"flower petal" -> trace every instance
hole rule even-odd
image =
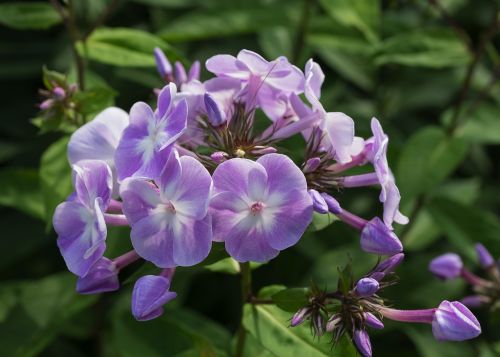
[[[263,166],[267,173],[268,178],[267,183],[268,183],[269,195],[277,192],[284,193],[294,190],[307,190],[307,184],[304,174],[300,170],[293,162],[292,160],[285,155],[279,154],[268,154],[261,157],[257,160],[257,163]]]
[[[105,210],[109,204],[113,187],[112,172],[106,162],[99,160],[85,160],[73,165],[74,176],[73,177],[76,194],[77,199],[92,210],[96,198],[100,198],[103,205],[103,209]]]
[[[354,121],[348,116],[340,112],[332,112],[325,115],[325,129],[331,146],[336,159],[341,163],[346,163],[351,161],[350,151],[354,138]]]

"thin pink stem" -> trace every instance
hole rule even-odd
[[[125,267],[138,260],[140,257],[136,252],[135,250],[132,250],[118,257],[113,260],[117,269],[119,270]]]
[[[128,226],[129,224],[125,215],[121,214],[114,214],[104,213],[104,218],[106,223],[113,226]]]
[[[172,281],[172,279],[175,273],[176,269],[175,267],[173,268],[167,268],[163,269],[161,273],[160,272],[160,276],[162,276],[166,278],[170,281]]]
[[[491,282],[488,281],[476,275],[464,267],[461,272],[461,277],[470,284],[472,285],[487,286],[491,286]]]
[[[123,202],[112,199],[111,198],[107,211],[109,212],[118,213],[122,213],[122,203]]]
[[[400,310],[383,307],[378,307],[378,312],[380,312],[383,316],[392,320],[403,322],[426,323],[432,323],[433,318],[434,314],[437,309],[409,310]]]
[[[340,213],[336,214],[342,221],[350,225],[359,230],[362,230],[364,227],[368,222],[368,221],[347,211],[344,208]]]
[[[342,178],[340,178],[341,185],[344,187],[363,187],[368,186],[379,185],[380,184],[377,176],[376,173],[367,173],[369,174],[364,174],[351,176],[347,176]]]

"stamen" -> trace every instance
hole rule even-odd
[[[262,211],[265,205],[261,202],[256,202],[251,205],[250,210],[252,214],[253,215],[255,216],[256,215]]]

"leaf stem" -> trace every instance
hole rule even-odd
[[[241,285],[242,302],[242,306],[240,324],[237,335],[237,341],[235,357],[242,357],[244,350],[246,338],[246,330],[243,325],[244,311],[244,307],[246,303],[252,301],[252,282],[251,271],[249,263],[245,262],[246,263],[240,263]]]

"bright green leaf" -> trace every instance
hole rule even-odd
[[[0,171],[0,205],[13,207],[34,217],[42,219],[44,218],[44,205],[42,200],[42,196],[40,191],[39,178],[37,171],[32,169],[4,169]]]
[[[48,2],[14,2],[8,3],[0,4],[0,24],[13,28],[21,30],[46,29],[51,27],[61,22],[61,18],[55,9]]]
[[[280,308],[285,311],[291,312],[295,312],[308,304],[308,298],[309,288],[291,288],[289,289],[285,289],[278,292],[272,296],[273,302]]]
[[[490,105],[481,105],[469,116],[471,117],[464,118],[465,124],[457,130],[457,136],[474,143],[487,144],[500,144],[500,110],[498,106]]]

